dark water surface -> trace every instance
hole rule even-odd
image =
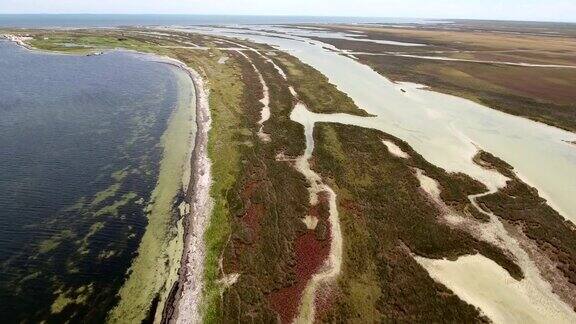
[[[92,57],[33,53],[0,40],[0,317],[3,323],[44,319],[59,322],[65,319],[76,320],[87,317],[100,323],[114,303],[114,297],[132,260],[146,223],[145,206],[156,183],[161,151],[159,144],[171,113],[177,102],[178,89],[174,72],[166,66],[148,61],[131,54],[118,52]]]

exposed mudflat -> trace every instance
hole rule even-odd
[[[451,226],[468,231],[479,239],[489,242],[507,251],[520,266],[524,274],[524,278],[519,281],[511,277],[509,273],[493,261],[479,254],[460,257],[456,261],[427,259],[419,256],[415,256],[416,261],[422,265],[434,279],[442,283],[455,292],[460,298],[477,307],[492,320],[497,323],[524,322],[542,322],[546,319],[552,319],[556,322],[563,323],[569,323],[576,320],[576,315],[570,306],[559,298],[553,291],[553,287],[540,272],[539,268],[535,262],[521,246],[519,241],[513,237],[494,214],[483,211],[476,202],[477,198],[492,192],[469,196],[474,208],[490,217],[489,221],[484,223],[474,219],[464,217],[453,212],[442,201],[440,197],[440,188],[436,180],[425,175],[422,170],[417,169],[416,174],[420,182],[421,187],[436,203],[444,213],[444,220]]]
[[[480,255],[461,256],[457,261],[427,259],[419,257],[415,257],[420,264],[425,267],[432,277],[445,285],[465,301],[480,308],[483,313],[496,323],[574,323],[576,316],[570,307],[558,301],[557,297],[551,295],[551,291],[531,284],[527,279],[516,281],[502,268],[490,259]]]

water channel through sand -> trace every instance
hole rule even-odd
[[[414,256],[417,262],[427,270],[431,277],[445,285],[465,301],[480,308],[483,313],[495,322],[500,323],[541,323],[549,321],[556,323],[570,323],[576,321],[576,315],[572,309],[557,296],[553,293],[551,285],[543,279],[536,264],[529,256],[516,239],[511,236],[497,217],[492,213],[484,211],[477,203],[477,199],[483,196],[493,194],[493,190],[469,196],[470,201],[477,210],[489,217],[489,221],[485,223],[477,220],[463,217],[450,211],[449,207],[444,204],[440,197],[440,187],[436,180],[427,176],[421,169],[415,169],[421,187],[444,212],[444,221],[454,227],[467,231],[473,236],[480,240],[486,241],[500,247],[514,258],[523,271],[524,277],[520,282],[514,279],[501,267],[490,259],[479,254],[463,256],[454,261],[430,259],[418,256]]]
[[[451,172],[462,172],[482,182],[493,192],[504,186],[507,179],[496,171],[483,168],[472,161],[472,157],[481,149],[490,152],[512,165],[521,179],[538,189],[541,196],[547,199],[549,204],[569,220],[576,221],[576,179],[576,150],[568,143],[576,138],[573,133],[500,112],[461,98],[429,91],[419,85],[393,83],[370,68],[348,57],[339,54],[339,50],[329,45],[300,36],[281,35],[260,30],[216,29],[194,27],[192,31],[216,35],[242,38],[275,46],[291,54],[320,71],[334,84],[353,99],[357,105],[376,117],[361,117],[344,114],[318,114],[310,112],[302,105],[296,105],[291,118],[305,126],[307,147],[304,156],[298,159],[297,168],[311,179],[314,175],[307,163],[314,147],[312,133],[315,122],[334,122],[381,130],[407,142],[430,162]],[[433,260],[416,257],[417,261],[426,268],[434,279],[446,285],[464,300],[480,308],[482,312],[497,322],[541,321],[546,317],[559,322],[575,322],[575,313],[553,293],[549,284],[542,279],[538,271],[526,253],[508,233],[494,215],[489,214],[491,221],[478,235],[489,242],[497,240],[516,257],[526,276],[522,281],[515,281],[506,271],[490,260],[478,255],[462,257],[455,261]],[[477,197],[470,197],[473,204]],[[426,185],[430,189],[432,179]]]
[[[512,165],[522,180],[537,188],[542,196],[567,219],[576,221],[576,201],[571,198],[576,196],[576,181],[572,175],[576,175],[576,149],[568,142],[576,140],[576,135],[563,130],[491,109],[465,99],[426,90],[423,86],[406,83],[395,83],[380,75],[369,67],[343,55],[333,46],[303,37],[284,34],[279,39],[278,34],[255,30],[250,31],[237,29],[193,27],[185,30],[216,35],[241,38],[274,46],[291,54],[323,73],[340,90],[349,95],[359,107],[374,115],[374,118],[364,118],[342,114],[330,117],[313,116],[321,121],[331,121],[382,130],[407,142],[430,162],[451,172],[463,172],[481,181],[492,189],[504,186],[506,179],[498,173],[478,166],[471,160],[479,148],[495,155]],[[286,32],[286,28],[280,30]]]

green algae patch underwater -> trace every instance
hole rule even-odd
[[[102,322],[117,301],[116,295],[123,282],[147,225],[145,205],[158,181],[159,168],[164,146],[159,144],[177,103],[177,78],[169,68],[125,52],[112,52],[96,56],[64,55],[27,50],[0,40],[1,69],[5,77],[0,80],[0,110],[3,117],[0,121],[0,139],[3,156],[0,165],[0,238],[0,312],[6,322],[75,322],[86,318]],[[166,146],[174,145],[165,139]]]
[[[179,217],[176,206],[182,187],[182,179],[185,175],[191,148],[194,120],[193,85],[187,74],[180,70],[174,70],[178,77],[178,85],[180,90],[178,106],[171,116],[168,127],[161,140],[163,155],[160,165],[160,171],[157,184],[153,192],[147,209],[148,217],[148,224],[138,250],[138,254],[130,268],[128,278],[120,290],[119,295],[119,303],[111,312],[108,318],[111,323],[138,322],[150,316],[160,316],[165,302],[172,285],[177,279],[177,272],[179,267],[183,244],[183,232],[182,221]]]

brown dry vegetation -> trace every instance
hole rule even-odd
[[[432,90],[467,98],[492,108],[500,110],[511,114],[521,116],[569,130],[576,131],[576,108],[574,99],[576,75],[576,70],[548,69],[490,65],[465,62],[433,61],[402,57],[386,56],[365,56],[359,55],[360,60],[365,63],[374,67],[378,72],[395,81],[408,81],[428,85]]]
[[[462,28],[452,29],[442,28],[437,25],[432,27],[423,26],[416,28],[395,28],[376,26],[331,26],[332,29],[341,30],[353,30],[363,32],[368,38],[390,40],[415,43],[423,43],[432,46],[434,50],[441,49],[466,50],[486,50],[491,51],[514,50],[530,50],[554,53],[567,53],[576,51],[576,39],[572,36],[537,35],[519,32],[513,34],[493,32],[489,31],[490,26],[486,24],[484,31]],[[420,48],[418,49],[429,52],[430,48]],[[406,50],[414,50],[411,48],[402,47]],[[571,27],[576,31],[576,25]]]
[[[496,64],[429,60],[388,55],[356,55],[360,61],[372,67],[378,72],[395,81],[406,81],[424,84],[437,91],[463,97],[511,114],[525,117],[576,132],[576,69],[508,66]],[[405,47],[335,39],[320,39],[339,48],[360,52],[401,52],[410,54],[448,57],[473,60],[487,60],[541,64],[576,65],[576,39],[572,34],[551,35],[514,32],[490,32],[488,24],[483,31],[468,28],[450,29],[435,27],[403,28],[394,28],[374,26],[331,26],[331,29],[364,31],[367,38],[429,44],[425,47]]]

